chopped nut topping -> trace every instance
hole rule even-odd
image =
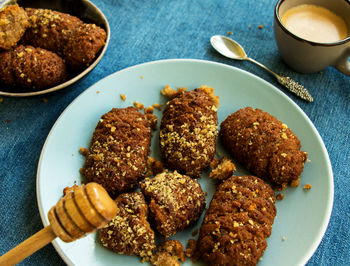
[[[135,108],[139,109],[140,110],[144,109],[144,104],[140,103],[137,101],[135,101],[134,104]]]
[[[154,103],[152,106],[160,111],[162,109],[162,105],[158,103]]]
[[[168,85],[166,86],[161,90],[161,94],[168,97],[170,99],[171,99],[175,98],[178,94],[187,90],[189,88],[185,87],[184,88],[180,87],[176,90],[173,89]]]

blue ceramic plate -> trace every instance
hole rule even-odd
[[[179,85],[191,89],[204,85],[212,86],[220,99],[218,114],[219,122],[223,121],[229,114],[243,107],[250,106],[263,109],[287,124],[299,138],[302,144],[302,150],[307,151],[311,162],[306,163],[300,186],[296,188],[287,188],[284,200],[277,202],[277,216],[274,223],[271,237],[268,240],[268,248],[258,265],[302,265],[306,263],[318,246],[325,232],[330,217],[333,200],[333,177],[330,161],[323,141],[312,123],[302,110],[282,92],[262,79],[239,69],[218,63],[198,60],[166,60],[142,64],[122,70],[103,79],[85,91],[69,105],[56,122],[47,138],[41,154],[37,176],[37,196],[40,212],[44,225],[48,225],[47,214],[51,206],[55,205],[62,195],[62,190],[67,186],[72,186],[76,180],[79,185],[82,179],[78,171],[84,165],[84,158],[79,153],[79,147],[88,147],[90,139],[100,116],[114,107],[124,107],[132,105],[135,100],[148,106],[157,103],[165,103],[166,99],[159,93],[166,84],[176,89]],[[53,242],[56,249],[66,263],[70,265],[136,265],[140,263],[139,257],[118,255],[102,247],[95,234],[91,234],[83,239],[67,244],[58,239]],[[208,172],[205,172],[199,180],[204,190],[208,192],[207,203],[208,205],[215,189],[214,184],[208,177]],[[173,236],[185,245],[195,228],[199,228],[204,215],[195,226]],[[158,131],[152,139],[152,156],[159,159]],[[217,148],[219,154],[227,155],[224,149],[219,144]],[[303,190],[304,184],[311,184],[313,188],[309,191]],[[248,174],[243,167],[239,167],[237,174]],[[121,101],[120,94],[126,94],[126,101]],[[191,261],[187,260],[185,265],[192,265]],[[161,117],[161,112],[156,111],[155,114]]]

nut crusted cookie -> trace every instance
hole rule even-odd
[[[73,30],[65,46],[63,51],[64,57],[68,65],[73,69],[81,69],[87,66],[94,60],[96,55],[101,49],[105,44],[106,37],[106,33],[103,29],[99,27],[94,24],[83,24]]]
[[[18,41],[20,40],[29,24],[27,14],[23,8],[18,6],[18,3],[13,5],[7,6],[2,10],[0,12],[0,49],[9,49],[17,44]]]
[[[117,216],[103,228],[99,232],[100,239],[104,247],[110,249],[119,254],[132,255],[136,255],[141,257],[146,260],[148,260],[156,246],[154,242],[154,232],[151,228],[147,220],[148,212],[148,208],[143,195],[141,192],[135,192],[131,193],[126,193],[119,195],[116,201],[118,208]]]
[[[113,198],[123,192],[128,191],[135,187],[143,176],[146,170],[147,162],[151,141],[151,131],[150,124],[145,115],[141,113],[133,107],[115,108],[102,116],[93,134],[91,141],[91,145],[86,155],[86,161],[82,172],[86,177],[89,182],[96,182],[102,185]]]
[[[172,236],[176,233],[181,231],[194,222],[197,221],[204,209],[205,205],[205,195],[199,183],[188,176],[182,175],[176,172],[164,172],[155,176],[153,179],[147,178],[140,183],[141,190],[149,203],[150,214],[150,218],[159,233],[166,237]]]
[[[301,146],[300,142],[296,135],[283,123],[273,116],[259,109],[254,109],[250,107],[246,107],[228,116],[221,124],[220,135],[222,142],[227,150],[231,153],[233,157],[245,166],[249,170],[256,175],[267,180],[276,185],[280,185],[284,183],[288,183],[299,178],[303,170],[304,165],[307,158],[307,153],[300,150]]]
[[[105,30],[93,24],[89,24],[85,23],[77,17],[64,13],[47,9],[40,9],[26,8],[26,11],[29,17],[29,27],[23,37],[23,42],[37,47],[41,47],[57,53],[64,58],[70,68],[77,70],[87,66],[92,62],[96,55],[105,44],[105,41],[107,36]]]
[[[29,26],[23,37],[23,42],[34,46],[43,48],[54,52],[63,57],[63,53],[64,47],[73,29],[78,27],[84,23],[78,18],[65,13],[60,12],[48,9],[43,9],[25,8],[29,18]]]
[[[195,254],[196,259],[201,258],[210,265],[256,265],[259,259],[263,254],[267,246],[266,238],[270,236],[273,222],[276,215],[275,200],[274,192],[269,185],[257,177],[251,176],[232,176],[219,185],[212,199],[201,226]]]
[[[216,148],[217,124],[217,115],[218,99],[213,93],[213,89],[205,86],[194,90],[181,92],[174,98],[168,102],[163,112],[160,128],[160,148],[163,161],[168,168],[193,177],[199,177],[203,169],[207,167],[214,156]]]
[[[19,45],[10,50],[0,53],[0,79],[7,85],[36,90],[51,87],[61,83],[65,80],[67,75],[64,61],[56,54],[47,50],[30,46]]]

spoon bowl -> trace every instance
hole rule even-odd
[[[212,46],[221,54],[226,57],[237,60],[247,60],[247,55],[244,50],[242,46],[235,41],[231,39],[224,36],[216,35],[211,37],[210,41]]]

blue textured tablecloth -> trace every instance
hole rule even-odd
[[[64,109],[81,93],[102,78],[121,69],[141,63],[155,60],[173,58],[190,58],[211,60],[230,64],[253,73],[279,87],[272,77],[266,72],[247,62],[234,61],[223,58],[210,47],[209,40],[212,35],[233,32],[231,36],[243,45],[247,53],[253,58],[279,72],[290,76],[308,88],[315,100],[313,104],[307,103],[292,95],[287,93],[307,114],[318,130],[328,151],[334,172],[334,202],[332,214],[327,231],[317,250],[310,260],[308,265],[350,265],[350,145],[350,79],[330,67],[319,73],[308,75],[295,73],[281,61],[274,39],[273,28],[273,14],[276,1],[266,0],[255,1],[251,0],[179,0],[175,1],[102,0],[93,2],[102,10],[109,21],[111,30],[110,44],[104,57],[96,68],[85,78],[63,90],[42,96],[25,98],[0,97],[0,250],[1,255],[42,228],[36,198],[36,171],[40,153],[45,140],[53,124]],[[63,262],[51,244],[44,248],[22,262],[21,265],[63,265]]]

